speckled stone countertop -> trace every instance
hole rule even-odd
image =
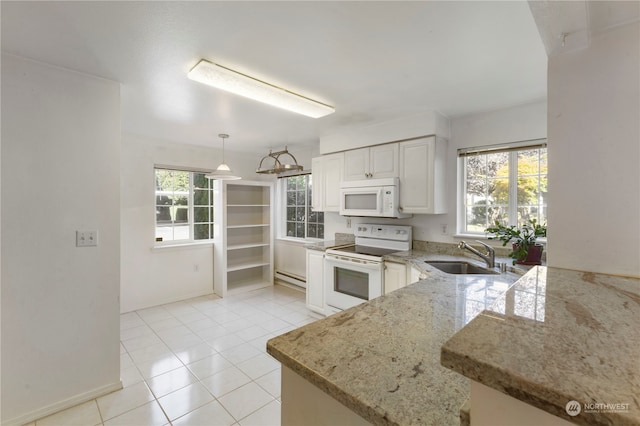
[[[440,365],[440,348],[447,339],[500,296],[519,276],[514,274],[463,276],[446,274],[433,268],[422,266],[426,279],[373,300],[297,329],[267,341],[267,351],[283,364],[374,425],[459,425],[459,409],[469,395],[470,383],[468,379]],[[418,252],[414,252],[411,259],[418,259]]]
[[[479,315],[444,344],[441,355],[443,365],[485,385],[574,423],[594,425],[640,425],[640,279],[613,276],[552,268],[536,267],[515,284],[486,311]],[[570,417],[564,409],[570,400],[581,404],[582,410],[577,416]],[[594,404],[619,404],[614,410],[606,409]]]
[[[308,249],[320,251],[325,251],[328,249],[341,246],[350,244],[354,244],[355,238],[353,234],[335,233],[335,240],[328,240],[305,244],[304,248]]]

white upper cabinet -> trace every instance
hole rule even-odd
[[[338,212],[340,208],[340,185],[342,180],[344,165],[344,153],[340,152],[335,154],[326,155],[312,159],[312,210],[317,211],[330,212],[328,211]]]
[[[346,151],[344,154],[344,181],[361,180],[372,178],[386,178],[398,176],[398,159],[399,143],[387,144]]]
[[[445,140],[432,136],[399,143],[400,206],[400,210],[404,213],[419,214],[435,214],[446,213],[446,203],[445,192],[446,188],[445,177],[446,152],[447,144]]]

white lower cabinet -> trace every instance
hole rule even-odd
[[[413,266],[409,265],[407,265],[407,285],[412,284],[421,280],[421,271],[417,268]]]
[[[408,263],[408,264],[385,261],[384,276],[384,293],[387,294],[393,291],[406,286],[412,284],[421,280],[421,271],[417,268]]]
[[[306,249],[306,304],[309,309],[320,314],[325,315],[324,272],[324,252],[322,251]]]
[[[407,282],[407,267],[404,263],[400,263],[390,262],[385,261],[384,270],[384,293],[387,294],[393,291],[406,286]]]

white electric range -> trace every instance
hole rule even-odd
[[[327,310],[331,312],[337,312],[354,306],[382,295],[384,290],[383,256],[394,252],[411,250],[412,244],[412,226],[407,226],[372,224],[359,224],[354,231],[355,244],[327,250],[324,263],[325,291]]]

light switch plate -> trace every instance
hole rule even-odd
[[[98,245],[98,231],[97,230],[93,231],[76,231],[76,247],[89,247]]]

